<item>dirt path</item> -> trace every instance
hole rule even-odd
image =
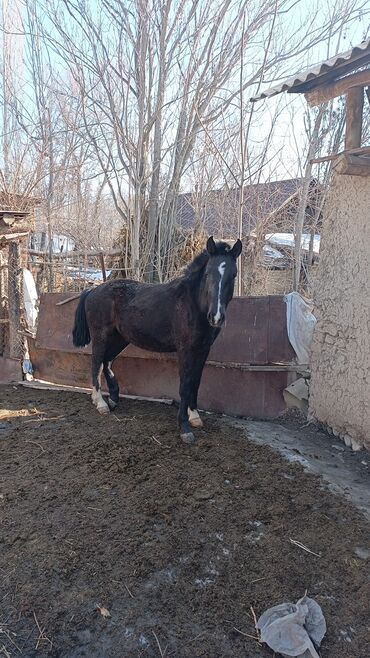
[[[141,402],[122,402],[118,414],[100,418],[85,395],[0,387],[0,410],[37,409],[37,415],[0,415],[0,518],[0,657],[117,658],[173,656],[180,658],[252,658],[273,656],[271,652],[240,632],[255,635],[251,605],[258,616],[267,606],[301,597],[306,590],[322,605],[329,629],[322,650],[322,658],[369,658],[370,622],[369,560],[355,554],[354,547],[369,548],[369,525],[350,504],[328,492],[316,477],[304,473],[299,465],[289,464],[269,448],[247,441],[243,432],[211,416],[206,417],[206,431],[199,432],[199,442],[194,448],[181,444],[178,438],[175,408]],[[289,542],[297,539],[320,557],[308,553]],[[104,618],[96,606],[107,607],[112,617]]]

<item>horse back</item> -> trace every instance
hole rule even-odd
[[[104,331],[109,334],[118,331],[126,341],[144,349],[169,352],[176,350],[176,343],[177,327],[179,323],[179,316],[183,315],[181,297],[179,293],[178,286],[169,284],[150,284],[129,280],[119,280],[102,284],[91,293],[87,299],[86,308],[89,325],[95,327],[97,331]]]

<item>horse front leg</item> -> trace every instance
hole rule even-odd
[[[198,404],[197,400],[199,388],[204,367],[206,361],[210,350],[208,347],[207,349],[200,353],[198,353],[196,359],[194,360],[192,384],[190,397],[188,411],[188,416],[190,425],[195,428],[199,428],[203,427],[203,422],[200,416],[197,408]]]
[[[93,386],[92,393],[92,400],[97,409],[100,414],[105,415],[109,413],[109,408],[103,398],[101,391],[101,377],[104,366],[105,342],[102,338],[93,338],[92,345],[92,382]]]
[[[106,381],[108,386],[109,394],[108,400],[107,402],[110,410],[113,411],[117,407],[119,400],[119,386],[113,371],[112,368],[112,361],[105,361],[103,370]]]
[[[194,373],[195,363],[192,353],[179,353],[178,357],[179,361],[180,387],[180,404],[179,408],[178,419],[180,430],[180,436],[183,441],[188,444],[193,444],[196,440],[191,428],[191,422],[189,418],[189,411],[193,395],[194,381]]]
[[[113,362],[120,352],[126,348],[128,343],[117,333],[109,337],[108,346],[105,353],[104,364],[104,368],[103,370],[109,391],[108,404],[110,410],[112,411],[116,408],[119,401],[119,385],[112,369]]]

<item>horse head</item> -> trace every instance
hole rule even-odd
[[[221,327],[225,319],[226,308],[233,296],[235,279],[237,274],[237,266],[236,262],[242,250],[242,242],[238,239],[232,248],[226,242],[218,242],[217,244],[211,236],[207,242],[207,247],[208,261],[204,271],[202,291],[202,306],[206,311],[209,324],[214,327]]]

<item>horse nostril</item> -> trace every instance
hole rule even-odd
[[[209,323],[212,327],[219,327],[224,323],[225,317],[225,313],[218,311],[215,316],[211,311],[207,315],[207,319]]]

